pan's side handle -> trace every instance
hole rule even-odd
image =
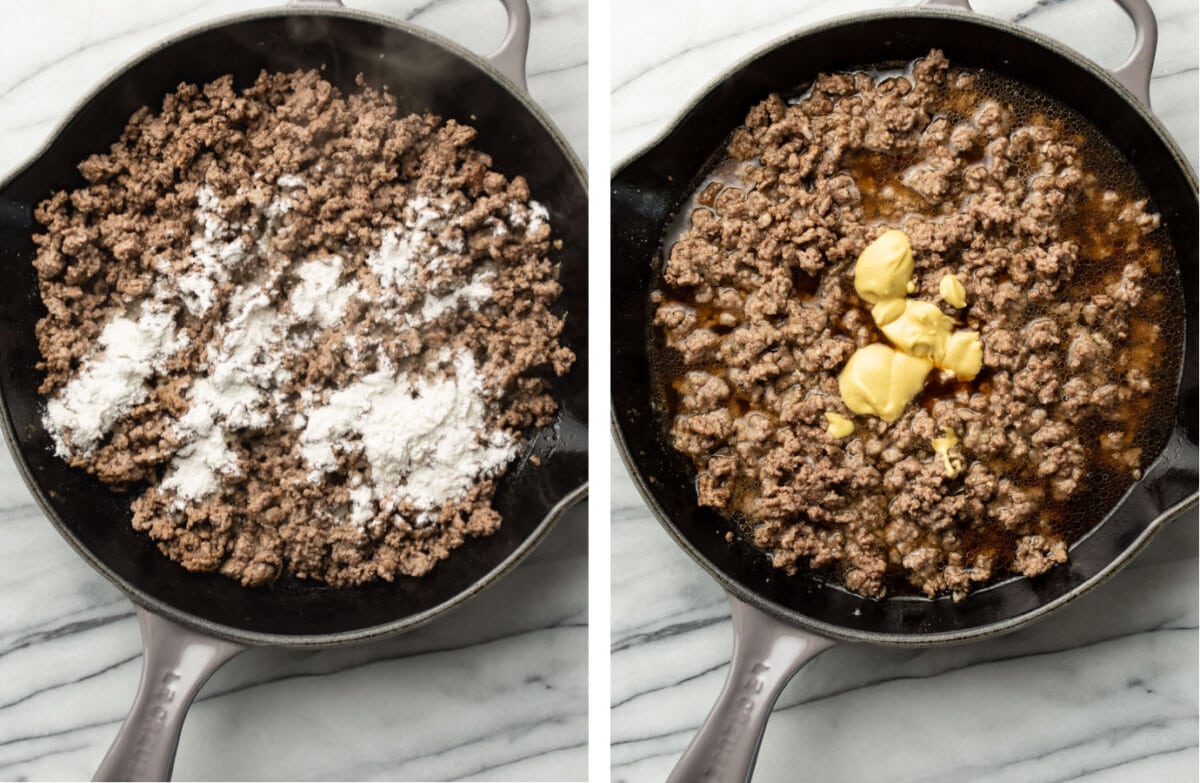
[[[974,12],[973,8],[968,0],[922,0],[916,5],[924,7],[946,8],[960,10],[968,12]],[[338,2],[341,0],[332,0]]]
[[[1121,65],[1110,71],[1114,77],[1149,109],[1150,105],[1150,83],[1157,47],[1158,29],[1156,17],[1147,0],[1115,0],[1130,18],[1134,26],[1135,38],[1131,53]],[[918,6],[947,8],[971,12],[970,0],[921,0]]]
[[[527,57],[531,24],[530,10],[527,0],[500,0],[505,7],[507,18],[507,26],[504,38],[498,48],[485,58],[497,69],[524,92],[528,92],[526,73],[527,69]],[[344,3],[340,0],[288,0],[288,7],[329,8],[344,8]]]
[[[213,638],[187,629],[139,607],[137,612],[143,640],[143,667],[139,688],[130,712],[94,777],[98,781],[168,781],[172,770],[181,729],[188,709],[198,690],[217,668],[246,648],[242,645]]]
[[[742,783],[750,780],[770,712],[782,689],[799,668],[835,642],[780,622],[730,595],[734,633],[733,659],[727,679],[717,702],[668,778],[668,783]]]
[[[496,50],[486,58],[498,70],[524,92],[528,92],[526,73],[527,69],[527,57],[531,24],[530,10],[527,0],[502,0],[507,14],[507,27],[504,39]]]
[[[1157,47],[1158,29],[1156,17],[1147,0],[1116,0],[1133,22],[1135,33],[1135,39],[1132,51],[1123,64],[1112,70],[1114,77],[1140,100],[1148,109],[1151,105],[1150,96],[1150,84]]]

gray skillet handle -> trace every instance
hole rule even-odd
[[[164,781],[170,778],[182,726],[188,709],[198,690],[217,668],[246,648],[238,644],[221,640],[192,631],[138,607],[137,612],[143,640],[143,667],[138,692],[130,712],[94,777],[95,781]]]
[[[1134,23],[1135,39],[1132,50],[1125,62],[1111,71],[1113,76],[1148,108],[1150,107],[1150,82],[1157,46],[1158,28],[1155,15],[1147,0],[1115,0]],[[921,0],[920,6],[949,8],[972,12],[970,0]]]
[[[487,58],[492,65],[524,92],[528,92],[526,73],[531,24],[530,11],[527,0],[502,0],[507,12],[507,27],[505,36],[499,47]]]
[[[717,702],[669,776],[668,783],[744,783],[750,780],[769,715],[782,689],[800,667],[835,643],[831,640],[795,628],[771,617],[730,595],[734,633],[733,659],[727,679]]]
[[[523,91],[528,92],[526,73],[528,48],[531,24],[530,11],[527,0],[501,0],[506,9],[507,25],[505,36],[499,47],[486,58],[494,67]],[[326,8],[344,8],[343,0],[288,0],[288,5],[295,7]]]

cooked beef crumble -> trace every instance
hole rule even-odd
[[[774,95],[753,108],[728,143],[728,155],[688,204],[677,236],[667,236],[662,289],[654,294],[659,366],[670,401],[670,438],[697,468],[698,502],[738,519],[751,542],[789,574],[804,566],[823,570],[859,594],[880,598],[899,588],[962,597],[971,588],[1005,574],[1037,575],[1066,560],[1071,528],[1069,502],[1089,486],[1111,500],[1139,476],[1157,437],[1152,415],[1170,406],[1154,379],[1171,379],[1177,368],[1161,314],[1173,312],[1175,291],[1158,218],[1136,194],[1136,176],[1122,158],[1123,172],[1090,170],[1079,124],[1028,102],[1029,91],[984,74],[952,69],[941,52],[933,51],[901,75],[823,74],[798,101]],[[909,234],[915,259],[913,296],[936,304],[960,325],[981,333],[984,371],[967,383],[934,369],[923,391],[893,423],[850,412],[839,395],[838,373],[856,349],[885,340],[854,288],[854,261],[870,242],[893,227]],[[965,286],[967,306],[957,310],[940,299],[939,282],[952,273]],[[826,412],[851,418],[855,432],[841,439],[827,433]],[[931,442],[948,431],[955,442],[945,455],[936,454]]]
[[[514,453],[524,427],[549,424],[556,410],[549,379],[567,372],[575,357],[557,341],[563,322],[549,310],[559,291],[547,211],[532,200],[527,182],[492,170],[490,158],[472,147],[476,131],[451,119],[400,112],[393,96],[366,88],[345,97],[316,71],[264,74],[240,92],[228,75],[204,86],[184,84],[164,99],[160,113],[141,108],[108,153],[91,156],[79,166],[87,186],[55,194],[39,206],[36,267],[47,314],[37,325],[50,427],[61,456],[117,489],[134,488],[133,526],[148,532],[165,554],[191,570],[220,572],[249,586],[270,583],[286,572],[339,586],[425,573],[470,536],[489,535],[502,523],[491,503],[498,473]],[[444,497],[417,497],[412,476],[435,460],[457,470],[425,482],[435,489],[474,470],[474,449],[484,454],[473,485]],[[367,414],[393,403],[410,407],[386,422],[384,433],[365,431]],[[409,472],[405,493],[387,496],[376,471]],[[436,453],[442,431],[453,431],[471,455]],[[382,449],[424,451],[373,456],[375,436],[393,437]],[[459,427],[464,419],[481,420],[476,438]],[[454,410],[432,410],[435,400],[458,404]]]

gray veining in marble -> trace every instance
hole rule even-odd
[[[439,622],[389,641],[321,652],[254,650],[232,661],[205,686],[185,725],[174,776],[179,779],[579,780],[587,776],[587,546],[586,505],[568,514],[529,560],[491,589]],[[5,450],[0,465],[0,779],[90,779],[131,702],[140,670],[140,641],[130,603],[74,555],[36,508]],[[271,3],[46,0],[7,10],[0,31],[0,176],[24,162],[99,78],[139,51],[172,33],[216,17]],[[586,3],[581,0],[533,0],[533,32],[530,55],[530,90],[582,156],[586,150]],[[504,13],[497,0],[347,0],[348,6],[410,19],[481,53],[494,48],[503,34]]]
[[[785,689],[768,726],[755,781],[843,783],[882,779],[899,783],[1046,783],[1071,780],[1092,783],[1180,783],[1197,780],[1197,514],[1192,511],[1176,521],[1118,577],[1041,624],[993,641],[954,648],[906,650],[839,645],[815,660]],[[720,588],[682,552],[651,517],[616,455],[612,460],[612,747],[613,780],[627,783],[663,780],[715,699],[727,672],[731,641],[728,605]],[[841,14],[905,3],[873,0],[771,0],[733,5],[719,0],[668,0],[653,3],[619,0],[613,8],[612,105],[613,158],[619,162],[653,139],[695,94],[740,57],[795,29]],[[1151,0],[1160,22],[1160,44],[1152,86],[1152,102],[1194,166],[1197,160],[1197,4],[1189,0]],[[1121,62],[1132,40],[1132,27],[1115,4],[1104,0],[980,0],[975,7],[1055,36],[1110,67]]]

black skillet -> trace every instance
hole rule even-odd
[[[1135,49],[1124,65],[1111,74],[1055,41],[1007,23],[970,14],[966,0],[946,1],[947,10],[921,8],[868,13],[837,19],[794,34],[743,61],[713,83],[659,140],[617,169],[612,186],[612,413],[618,446],[639,490],[670,536],[726,589],[732,603],[735,640],[731,669],[719,700],[671,775],[671,781],[748,781],[769,713],[782,687],[803,664],[838,641],[920,647],[988,638],[1042,618],[1101,583],[1131,559],[1170,520],[1197,501],[1197,183],[1189,164],[1148,108],[1149,80],[1158,29],[1146,0],[1117,0],[1135,23]],[[1082,113],[1128,157],[1150,190],[1171,237],[1179,263],[1185,302],[1182,370],[1170,438],[1158,458],[1112,510],[1097,509],[1095,528],[1071,549],[1070,563],[1035,579],[1017,578],[974,593],[959,602],[913,598],[865,599],[804,572],[789,578],[752,550],[725,542],[730,525],[710,509],[698,508],[691,469],[663,437],[664,428],[650,401],[656,397],[649,365],[651,292],[664,233],[712,158],[752,106],[773,91],[787,91],[809,83],[818,74],[917,58],[933,48],[942,48],[953,64],[983,68],[1025,81]]]
[[[525,59],[530,28],[526,0],[505,0],[509,27],[499,50],[484,60],[433,34],[387,18],[342,10],[336,1],[244,14],[209,24],[166,41],[117,71],[78,106],[37,157],[0,186],[0,265],[7,279],[0,291],[0,402],[8,444],[27,484],[51,521],[81,556],[137,604],[145,650],[141,687],[130,715],[97,774],[97,779],[162,779],[170,774],[179,733],[190,699],[217,667],[249,645],[312,647],[361,642],[403,632],[438,617],[498,580],[534,548],[565,510],[586,494],[587,349],[586,330],[587,199],[584,169],[551,122],[525,93]],[[567,314],[563,340],[578,356],[574,369],[556,385],[561,410],[554,425],[529,434],[540,467],[523,455],[501,479],[494,503],[505,521],[496,535],[468,542],[425,577],[350,589],[331,589],[287,578],[268,589],[246,589],[219,575],[190,573],[161,555],[149,538],[130,527],[130,494],[118,494],[54,457],[43,425],[34,324],[43,315],[32,262],[35,205],[55,190],[83,186],[76,164],[116,140],[129,116],[142,105],[155,106],[182,81],[202,83],[232,72],[239,87],[250,84],[261,69],[280,71],[323,66],[325,78],[349,92],[360,71],[373,86],[387,85],[405,110],[425,110],[470,122],[478,131],[477,148],[491,154],[498,171],[525,175],[536,198],[548,207],[557,236],[562,239],[560,313]]]

